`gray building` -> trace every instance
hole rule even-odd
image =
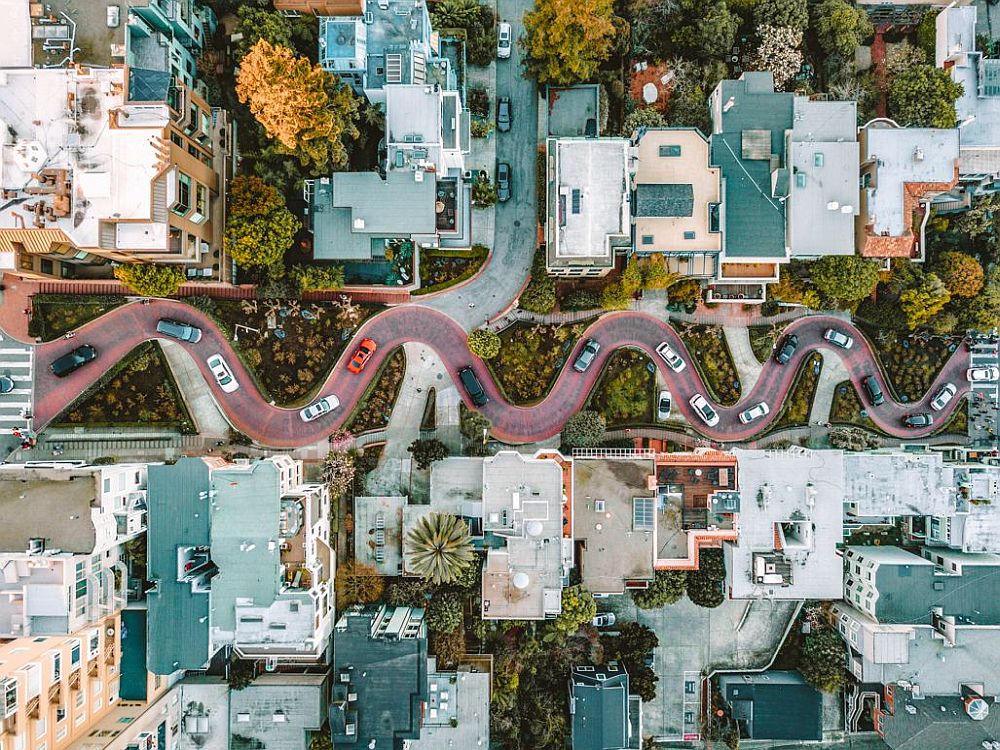
[[[822,722],[823,704],[821,692],[806,682],[797,672],[783,671],[769,671],[762,673],[728,674],[719,677],[719,690],[730,706],[733,717],[739,726],[741,738],[757,740],[783,740],[818,741],[822,739]]]
[[[572,668],[569,687],[570,693],[571,741],[573,750],[623,750],[641,747],[641,704],[639,696],[629,694],[629,676],[624,667],[617,662],[609,662],[601,665],[583,665]]]
[[[311,732],[318,732],[326,721],[327,703],[327,674],[285,674],[275,673],[262,675],[244,689],[231,691],[229,701],[229,722],[231,737],[230,747],[257,747],[269,750],[308,750]]]
[[[884,707],[876,713],[876,729],[891,750],[963,750],[985,747],[1000,740],[1000,711],[990,710],[986,701],[974,695],[942,697],[930,697],[918,696],[908,689],[899,688],[895,691],[894,704],[891,712]]]

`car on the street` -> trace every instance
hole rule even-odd
[[[685,369],[686,363],[680,355],[666,342],[662,342],[656,348],[656,352],[667,364],[674,372],[680,372]]]
[[[500,59],[507,59],[511,57],[512,41],[512,28],[510,23],[501,21],[498,25],[497,36],[497,57]]]
[[[221,354],[214,354],[205,361],[223,392],[230,393],[235,391],[239,388],[239,384],[236,380],[231,370]]]
[[[509,200],[512,194],[512,183],[511,168],[509,164],[505,162],[500,162],[497,167],[496,175],[497,195],[498,202],[505,202]]]
[[[789,362],[797,349],[799,342],[797,334],[789,334],[785,339],[782,345],[778,350],[775,356],[776,363],[784,365]]]
[[[331,412],[340,406],[340,400],[334,395],[329,395],[321,398],[312,404],[304,408],[299,412],[301,419],[305,422],[310,422],[322,416]]]
[[[667,420],[669,417],[672,405],[672,395],[669,390],[661,390],[659,393],[657,403],[657,420],[662,422]]]
[[[740,421],[744,424],[749,424],[754,421],[769,414],[769,408],[768,404],[764,402],[761,402],[743,411],[739,415]]]
[[[590,337],[584,344],[579,354],[574,362],[573,367],[577,372],[583,373],[590,367],[601,348],[599,343]]]
[[[461,383],[468,393],[474,405],[479,406],[483,406],[490,401],[484,387],[472,368],[467,366],[459,371],[459,378]]]
[[[616,615],[612,612],[606,612],[596,615],[592,620],[592,626],[599,628],[612,626],[616,624]]]
[[[88,344],[77,347],[71,351],[59,357],[51,363],[50,367],[51,373],[57,377],[63,377],[68,375],[85,364],[97,359],[97,349]]]
[[[833,328],[829,328],[824,332],[823,337],[828,342],[846,350],[852,348],[854,341],[852,337],[840,331]]]
[[[931,426],[933,423],[933,417],[931,414],[921,413],[919,414],[913,414],[904,416],[902,422],[905,427],[912,428],[923,428]]]
[[[649,650],[644,656],[643,660],[644,666],[650,669],[655,669],[655,653],[653,650]]]
[[[158,333],[183,341],[190,343],[197,343],[202,338],[202,330],[192,325],[171,319],[160,319],[157,324],[156,329]]]
[[[347,366],[348,371],[356,374],[362,371],[377,349],[377,345],[375,341],[369,338],[363,338]]]
[[[503,132],[509,132],[511,128],[513,118],[512,111],[512,106],[510,97],[504,96],[498,99],[496,123],[498,131]]]
[[[696,393],[689,401],[690,406],[695,410],[699,417],[707,426],[712,427],[719,423],[719,416],[715,409],[710,405],[705,397],[701,394]]]
[[[877,380],[874,376],[870,375],[864,378],[862,382],[863,387],[872,403],[872,405],[877,406],[883,404],[885,400],[883,392]]]
[[[14,390],[15,386],[13,379],[7,376],[0,376],[0,394],[4,394],[9,393]]]
[[[939,411],[949,404],[957,392],[956,386],[950,383],[946,383],[936,393],[929,403],[932,410]]]
[[[1000,367],[994,366],[977,367],[969,368],[967,372],[967,379],[971,382],[991,382],[1000,380]]]

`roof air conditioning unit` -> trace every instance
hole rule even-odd
[[[605,512],[605,500],[601,499],[602,500],[595,500],[595,512],[601,513]]]
[[[35,555],[42,554],[45,549],[45,542],[44,538],[30,538],[28,546],[27,553]]]

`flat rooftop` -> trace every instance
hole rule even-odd
[[[30,538],[44,538],[46,549],[57,549],[70,553],[89,553],[95,551],[96,531],[92,517],[92,504],[99,498],[100,490],[94,473],[84,472],[69,478],[69,472],[59,471],[60,479],[46,477],[46,471],[25,469],[14,476],[0,472],[0,518],[4,519],[0,526],[0,552],[23,553],[28,549]]]
[[[354,498],[354,519],[355,559],[375,567],[381,576],[397,576],[403,560],[402,554],[403,530],[403,511],[407,504],[407,498],[402,496],[386,497],[367,496]]]
[[[410,740],[408,744],[409,750],[440,750],[444,748],[488,748],[490,733],[490,687],[491,677],[489,673],[464,671],[452,672],[436,671],[436,660],[431,656],[428,665],[428,696],[419,739]]]
[[[952,515],[956,512],[957,494],[952,482],[952,469],[944,465],[941,455],[937,453],[918,454],[896,453],[885,454],[864,452],[844,454],[846,495],[845,502],[856,504],[858,516]]]
[[[29,13],[30,3],[23,0],[0,0],[0,16],[4,21],[5,31],[3,37],[3,43],[0,47],[0,68],[30,68],[32,64],[32,36],[31,19]]]

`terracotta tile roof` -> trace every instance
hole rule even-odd
[[[912,257],[914,249],[917,238],[909,228],[902,236],[875,236],[871,234],[871,225],[866,225],[866,236],[864,244],[860,249],[860,254],[865,257]],[[912,182],[904,184],[903,195],[903,215],[912,217],[916,212],[920,201],[952,189],[958,182],[958,167],[951,182]]]

